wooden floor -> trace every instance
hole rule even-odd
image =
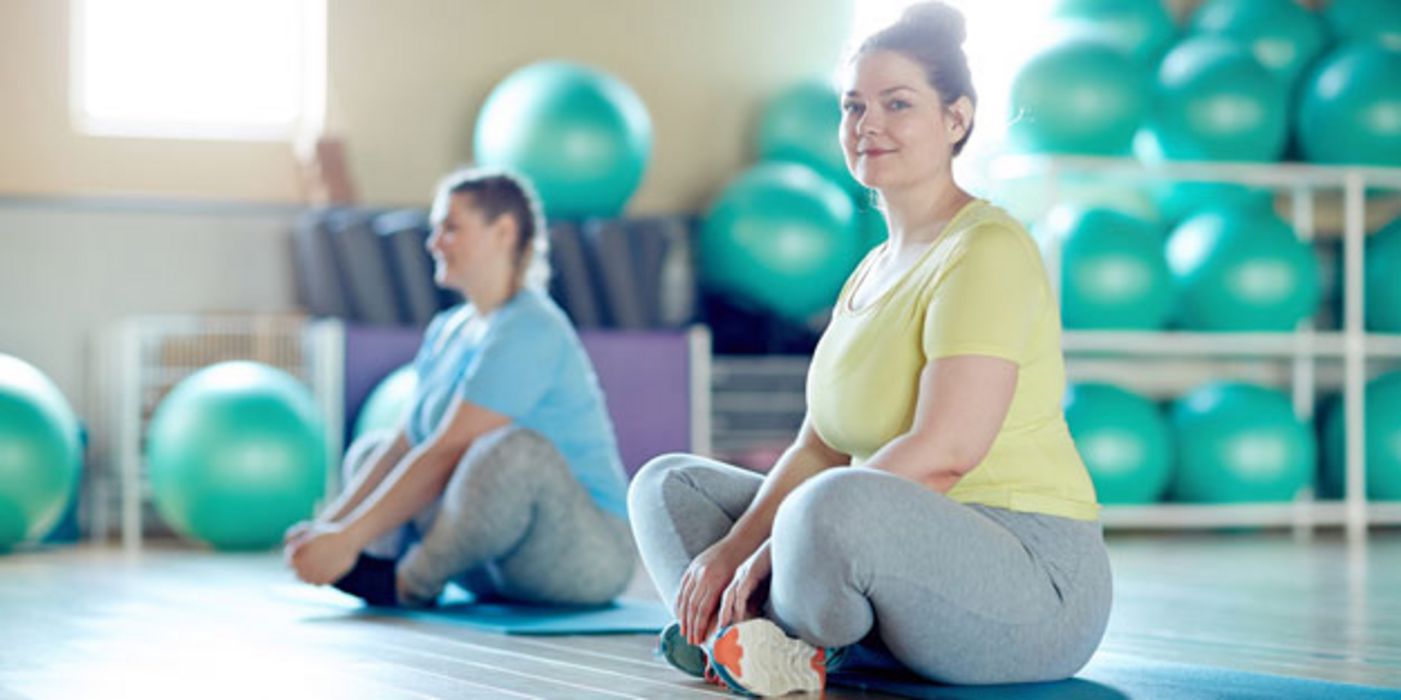
[[[652,655],[652,636],[540,638],[507,637],[419,619],[364,616],[340,593],[298,585],[271,555],[218,555],[179,549],[150,549],[134,559],[112,549],[81,547],[0,556],[0,698],[336,698],[724,698],[727,694],[678,674]],[[1375,532],[1365,549],[1350,548],[1334,537],[1301,544],[1281,535],[1115,537],[1110,541],[1116,576],[1116,604],[1103,651],[1148,658],[1401,688],[1401,532]],[[830,698],[879,697],[854,691],[832,690]],[[634,593],[647,592],[646,580],[639,578]]]

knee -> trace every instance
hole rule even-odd
[[[634,475],[628,489],[629,512],[643,508],[659,499],[666,483],[680,474],[696,461],[692,455],[681,453],[669,453],[652,458]]]
[[[774,523],[775,536],[782,532],[799,535],[788,539],[808,542],[815,541],[831,542],[842,533],[859,530],[868,519],[871,509],[878,508],[881,501],[875,493],[890,476],[866,470],[847,468],[833,468],[809,479],[791,492],[778,509]]]

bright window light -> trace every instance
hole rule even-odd
[[[319,130],[324,115],[325,75],[325,0],[72,0],[73,117],[81,132],[103,135],[184,138],[270,140],[292,139]]]

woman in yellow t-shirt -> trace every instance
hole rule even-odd
[[[646,465],[628,495],[631,520],[648,571],[679,620],[663,633],[662,650],[672,664],[694,674],[716,676],[735,690],[763,696],[821,688],[834,665],[899,666],[938,682],[970,684],[1048,681],[1069,678],[1085,664],[1101,641],[1111,602],[1111,578],[1092,484],[1071,440],[1060,406],[1065,385],[1058,310],[1037,249],[1021,225],[997,208],[968,194],[954,181],[951,164],[973,130],[975,95],[963,55],[963,16],[940,1],[913,5],[898,22],[866,39],[851,57],[842,89],[841,143],[852,174],[879,195],[891,237],[869,254],[848,280],[812,360],[806,388],[808,411],[798,436],[765,478],[703,457],[667,454]]]

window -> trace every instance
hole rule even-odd
[[[325,0],[72,0],[72,110],[75,127],[81,132],[100,135],[214,139],[283,140],[318,131],[325,111]]]

